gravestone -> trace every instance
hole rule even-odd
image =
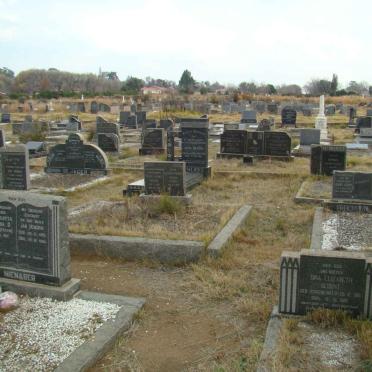
[[[248,136],[248,132],[245,130],[226,130],[221,134],[220,139],[220,154],[246,154],[247,152]]]
[[[45,122],[24,122],[20,123],[13,123],[12,126],[12,134],[14,135],[31,134],[35,134],[39,133],[46,132],[49,130],[49,123]]]
[[[2,113],[1,118],[1,123],[10,123],[11,121],[11,114],[9,113]]]
[[[149,119],[145,119],[147,120],[142,124],[142,128],[144,129],[148,129],[153,128],[151,129],[157,128],[157,124],[156,120]]]
[[[366,112],[366,116],[372,116],[372,109],[367,109]]]
[[[309,146],[313,144],[319,144],[320,142],[320,129],[310,128],[304,128],[300,129],[300,145],[303,146]]]
[[[29,156],[28,151],[25,145],[16,145],[10,146],[0,147],[0,189],[21,190],[28,190],[30,187],[29,160]]]
[[[137,124],[141,124],[141,125],[145,123],[146,119],[146,115],[147,115],[146,111],[139,111],[135,112],[135,114],[137,118]]]
[[[242,112],[241,123],[257,123],[257,114],[255,110],[247,110]]]
[[[332,197],[335,199],[351,199],[368,200],[372,200],[372,173],[359,172],[341,171],[335,171],[333,175],[333,180]]]
[[[160,161],[162,162],[144,162],[144,174],[145,194],[147,195],[167,193],[172,196],[186,196],[186,166],[185,162]]]
[[[159,123],[159,128],[161,128],[167,130],[172,127],[174,126],[173,120],[169,119],[161,119]]]
[[[181,160],[186,162],[186,171],[193,173],[201,173],[205,177],[209,177],[210,173],[210,167],[208,167],[208,141],[209,119],[203,119],[183,118],[180,124],[182,144],[181,152],[182,150]]]
[[[129,129],[137,129],[138,124],[137,121],[137,116],[135,115],[130,115],[127,120],[126,128],[127,127]]]
[[[99,107],[97,102],[96,101],[92,101],[91,104],[90,112],[93,114],[97,114],[99,110]]]
[[[173,126],[172,126],[167,129],[167,161],[174,161],[175,159],[175,137],[174,133]]]
[[[65,198],[57,196],[52,196],[16,191],[7,191],[1,190],[0,195],[0,249],[0,277],[4,278],[56,286],[61,286],[71,279],[70,268],[70,258],[68,238],[67,205]]]
[[[165,152],[165,133],[164,129],[156,128],[151,128],[147,129],[143,129],[141,137],[141,147],[139,150],[139,155],[145,155],[160,154]]]
[[[338,145],[311,145],[311,159],[310,166],[311,174],[324,175],[331,176],[335,170],[343,171],[346,167],[346,146]]]
[[[292,108],[287,106],[282,109],[281,116],[282,125],[292,125],[296,126],[296,122],[297,114],[296,110]]]
[[[363,128],[372,128],[372,117],[368,116],[364,117],[358,117],[356,121],[356,132],[358,132]]]
[[[325,111],[326,115],[335,115],[336,111],[336,106],[334,105],[328,105],[325,107]]]
[[[123,125],[126,125],[128,121],[128,119],[131,114],[129,111],[120,111],[119,118],[119,123]]]
[[[265,133],[257,131],[253,132],[249,131],[247,135],[247,154],[257,156],[266,154],[265,153],[265,144],[264,137]]]
[[[257,128],[257,131],[270,131],[271,129],[271,124],[269,120],[267,119],[262,119]]]
[[[86,109],[85,111],[85,106],[84,102],[78,102],[77,105],[77,110],[78,112],[82,112],[85,113]]]
[[[291,137],[285,132],[264,132],[264,140],[265,142],[264,146],[265,150],[264,154],[270,156],[291,156]]]
[[[113,133],[98,133],[97,135],[97,139],[98,147],[105,152],[118,152],[119,150],[119,136]]]
[[[102,118],[103,117],[98,116],[96,119],[96,132],[97,134],[102,133],[111,133],[116,134],[119,138],[120,133],[120,129],[119,124],[115,123],[111,123]]]
[[[283,252],[281,259],[280,274],[280,285],[279,308],[280,313],[303,315],[314,309],[324,308],[345,311],[356,317],[360,316],[371,318],[372,301],[371,303],[372,287],[371,275],[372,271],[372,261],[362,253],[333,251],[311,250],[303,250],[299,252]]]
[[[365,138],[367,137],[368,138],[372,137],[372,128],[361,128],[359,129],[360,135],[359,133],[360,137]]]
[[[267,111],[271,114],[277,114],[278,112],[278,104],[276,103],[268,103],[267,106]]]
[[[0,129],[0,148],[4,147],[6,143],[5,134],[4,130],[2,129]]]
[[[71,133],[65,143],[66,144],[59,144],[51,148],[47,157],[47,165],[44,172],[49,173],[74,174],[87,174],[96,173],[107,174],[108,162],[106,155],[99,147],[91,144],[84,144],[82,135],[77,133]]]
[[[111,110],[110,106],[104,103],[98,103],[98,109],[99,111],[109,113]]]

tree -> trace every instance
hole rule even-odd
[[[351,81],[346,89],[346,90],[349,94],[364,95],[369,93],[369,87],[368,83],[364,82],[361,82]]]
[[[0,68],[0,74],[3,75],[8,78],[13,79],[15,75],[13,71],[6,67],[2,67],[4,68]]]
[[[186,70],[183,73],[179,82],[179,90],[184,93],[191,93],[194,91],[195,83],[196,83],[193,77],[192,76],[190,71]]]
[[[276,87],[275,89],[274,85],[270,84],[267,85],[268,94],[276,94],[277,92]]]
[[[143,80],[135,77],[129,76],[124,83],[122,87],[122,90],[126,92],[137,94],[140,90],[143,86],[144,88],[145,83]]]
[[[331,95],[335,95],[337,91],[338,87],[338,76],[335,74],[333,74],[331,83],[330,88],[330,93]]]
[[[322,79],[312,79],[309,83],[305,85],[304,89],[305,89],[306,93],[317,96],[325,94],[331,94],[332,90],[332,82],[328,80]]]
[[[257,87],[255,83],[253,82],[243,82],[239,84],[239,90],[243,93],[250,93],[254,94],[257,93]]]
[[[278,93],[282,95],[293,95],[298,96],[302,95],[302,91],[301,87],[295,84],[292,84],[288,85],[283,85],[279,86],[276,88]]]

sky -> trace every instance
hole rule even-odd
[[[155,0],[0,0],[0,67],[7,67],[16,72],[32,68],[55,68],[66,71],[98,73],[100,67],[105,71],[116,71],[122,81],[128,76],[161,78],[178,82],[183,71],[188,68],[196,80],[235,84],[245,81],[253,81],[257,83],[287,84],[292,83],[303,85],[313,78],[331,78],[335,72],[343,85],[352,80],[372,82],[372,46],[371,42],[372,0]]]

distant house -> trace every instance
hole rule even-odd
[[[147,86],[149,87],[145,87],[141,88],[141,93],[145,95],[147,94],[158,95],[169,92],[170,88],[161,87],[157,86]]]

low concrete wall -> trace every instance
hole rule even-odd
[[[315,210],[313,224],[311,242],[310,249],[315,250],[320,250],[322,246],[323,236],[323,230],[322,226],[323,216],[323,208],[318,206]]]
[[[176,240],[168,240],[134,237],[106,236],[101,236],[90,234],[70,234],[70,249],[72,255],[97,256],[119,258],[130,260],[152,259],[162,263],[175,264],[183,264],[197,261],[206,254],[214,257],[218,257],[235,232],[244,224],[252,208],[250,205],[244,205],[238,210],[212,241],[206,249],[204,242],[198,241]]]
[[[105,236],[101,236],[89,234],[70,234],[70,249],[72,254],[88,256],[99,256],[119,258],[130,260],[153,259],[165,263],[179,264],[196,261],[201,257],[205,249],[204,242],[180,240],[166,240],[145,238],[133,237]]]
[[[251,211],[252,207],[249,205],[244,205],[238,210],[225,226],[216,236],[212,241],[207,248],[207,254],[214,257],[218,257],[222,252],[223,247],[229,242],[233,235],[235,231],[242,227],[249,215]]]
[[[320,198],[314,198],[302,196],[306,181],[301,184],[300,188],[295,197],[294,200],[297,203],[303,203],[310,204],[323,205],[324,201],[324,199]]]

